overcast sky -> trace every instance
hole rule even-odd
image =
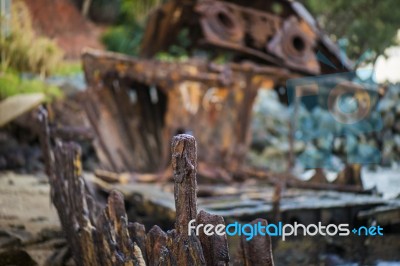
[[[400,82],[400,46],[395,46],[397,47],[391,47],[386,50],[386,54],[388,55],[388,58],[386,59],[382,56],[377,60],[376,65],[375,72],[376,70],[376,78],[378,82],[384,82],[388,80],[388,81],[393,82]],[[400,44],[400,29],[398,33],[398,39]]]
[[[376,65],[376,78],[378,82],[383,82],[387,80],[391,82],[400,82],[400,46],[396,46],[398,47],[392,47],[388,49],[387,50],[388,58],[386,59],[382,56],[377,60]]]

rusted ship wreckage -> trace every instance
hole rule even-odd
[[[234,218],[242,221],[267,223],[257,217],[284,221],[352,223],[360,211],[384,204],[383,200],[362,189],[359,165],[348,165],[334,183],[328,183],[319,169],[310,182],[300,181],[289,173],[294,154],[288,154],[288,174],[269,173],[246,165],[245,157],[250,145],[250,126],[252,106],[259,90],[265,88],[279,88],[290,78],[331,73],[336,70],[316,60],[318,50],[342,71],[350,71],[350,64],[341,58],[338,49],[321,30],[310,14],[299,3],[290,1],[254,1],[250,4],[245,1],[176,1],[166,2],[150,15],[142,44],[140,59],[112,53],[87,50],[82,57],[88,89],[82,102],[89,122],[94,144],[102,166],[91,181],[102,191],[109,193],[108,202],[105,209],[95,202],[82,176],[78,146],[63,141],[83,132],[56,132],[48,125],[46,112],[42,110],[39,115],[41,123],[41,138],[52,189],[52,199],[57,209],[76,263],[82,265],[226,265],[230,259],[242,265],[273,265],[270,237],[258,237],[248,242],[242,239],[236,255],[229,255],[226,237],[187,236],[187,222],[192,219],[205,223],[223,223],[224,219]],[[183,62],[169,62],[150,59],[158,52],[166,50],[175,43],[181,31],[186,31],[191,44],[189,49],[193,54],[202,49],[210,50],[213,57],[229,52],[230,63],[216,64],[206,60],[193,59]],[[166,233],[156,226],[146,233],[143,224],[128,222],[128,218],[147,224],[157,223],[168,228],[175,220],[175,229]],[[375,213],[364,213],[359,218],[368,219]],[[194,139],[183,133],[193,135],[197,142],[197,159]],[[255,178],[255,183],[243,182]],[[197,214],[197,202],[202,211]],[[199,177],[197,187],[196,170]]]
[[[195,136],[199,144],[199,161],[215,168],[221,168],[232,174],[240,170],[250,142],[249,130],[253,103],[259,89],[283,86],[288,78],[327,73],[335,70],[317,60],[316,51],[320,51],[344,71],[350,70],[347,62],[341,61],[337,47],[320,31],[312,18],[299,3],[282,1],[255,2],[249,9],[244,2],[202,1],[171,1],[154,11],[150,17],[142,45],[142,60],[109,53],[90,51],[83,54],[83,64],[89,89],[85,106],[89,118],[96,133],[96,146],[105,169],[116,172],[128,171],[135,172],[158,172],[164,170],[169,160],[169,144],[171,137],[178,133],[189,132]],[[186,62],[162,62],[146,58],[166,49],[176,41],[177,35],[185,29],[190,29],[191,50],[204,48],[215,51],[215,56],[231,51],[233,59],[231,63],[220,65],[194,59]],[[274,8],[281,11],[277,14],[273,12]]]

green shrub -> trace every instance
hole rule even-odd
[[[125,24],[131,24],[131,25],[138,22],[140,23],[144,22],[145,19],[153,8],[161,4],[166,1],[158,0],[145,0],[147,1],[139,0],[122,0],[121,2],[120,23]]]
[[[117,26],[109,28],[105,33],[102,38],[102,42],[104,43],[108,50],[121,53],[132,55],[137,55],[139,51],[139,46],[143,31],[138,26],[134,27],[130,27],[122,25],[121,26]]]
[[[11,96],[23,93],[35,93],[40,92],[46,94],[46,101],[49,102],[55,99],[62,98],[64,93],[58,87],[45,84],[42,80],[38,79],[32,79],[28,80],[26,79],[22,79],[15,73],[9,72],[0,74],[0,100],[2,100],[10,96]]]
[[[21,1],[17,0],[12,2],[11,13],[11,33],[7,36],[0,36],[0,51],[3,71],[10,68],[21,72],[30,72],[45,75],[49,74],[58,67],[59,64],[63,57],[63,51],[57,46],[55,42],[45,37],[37,37],[33,29],[30,15],[26,5]]]
[[[121,0],[119,16],[116,25],[111,26],[105,33],[102,38],[102,41],[106,48],[111,51],[132,55],[138,55],[146,18],[150,10],[162,2],[161,0],[150,0],[146,1],[140,0]]]
[[[78,61],[65,61],[61,62],[57,68],[52,74],[58,76],[68,76],[76,74],[81,73],[83,72],[82,65],[81,61],[77,60]]]

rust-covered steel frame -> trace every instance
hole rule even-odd
[[[160,6],[150,14],[141,47],[141,56],[149,58],[161,51],[166,51],[172,44],[177,44],[179,35],[183,30],[188,29],[188,36],[191,42],[189,49],[194,50],[200,48],[212,48],[213,53],[230,51],[235,55],[234,60],[239,61],[246,58],[264,65],[270,65],[293,70],[308,75],[312,75],[342,71],[347,71],[352,68],[350,62],[341,56],[339,49],[322,31],[310,13],[299,2],[286,0],[256,0],[252,1],[236,0],[219,1],[215,0],[171,0]],[[317,57],[318,53],[331,62],[336,68],[319,62]]]
[[[155,9],[149,17],[141,47],[140,59],[107,52],[86,51],[83,55],[83,64],[89,88],[85,105],[87,115],[96,134],[95,143],[97,152],[104,169],[112,172],[149,173],[158,173],[156,180],[168,175],[169,155],[169,140],[178,133],[189,133],[195,136],[199,144],[199,175],[230,181],[234,175],[260,175],[257,170],[246,168],[244,161],[250,142],[250,127],[251,113],[258,88],[277,88],[284,85],[289,78],[331,73],[351,70],[351,64],[341,56],[338,47],[323,33],[314,19],[299,2],[284,0],[256,0],[249,3],[243,0],[220,1],[212,0],[171,0]],[[185,62],[165,62],[151,59],[159,52],[164,51],[177,42],[178,36],[184,29],[189,29],[190,51],[206,48],[214,56],[228,52],[234,55],[230,63],[219,65],[200,59],[192,59]],[[340,185],[322,184],[323,188],[341,189]],[[327,65],[318,60],[318,56],[322,56],[332,64]],[[293,164],[294,156],[290,153],[288,168]],[[318,171],[315,180],[326,181]],[[347,176],[346,168],[341,175]],[[294,180],[286,180],[288,185]],[[269,174],[260,173],[264,177]]]
[[[200,171],[206,172],[220,170],[217,175],[228,178],[229,172],[239,171],[249,146],[250,136],[249,131],[252,108],[258,89],[298,75],[284,69],[269,67],[262,67],[252,64],[234,64],[218,65],[202,62],[191,61],[185,62],[166,62],[151,60],[138,59],[107,52],[86,51],[83,56],[83,65],[89,88],[87,92],[87,100],[84,105],[90,122],[96,135],[95,143],[101,162],[106,169],[118,172],[128,171],[141,172],[156,172],[164,170],[169,163],[169,140],[178,133],[189,133],[195,136],[200,146],[198,153]]]

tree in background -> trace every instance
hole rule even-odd
[[[396,39],[400,26],[400,2],[397,0],[358,0],[354,1],[342,0],[329,1],[313,0],[300,0],[317,19],[322,28],[328,33],[333,40],[346,47],[346,52],[350,59],[357,60],[367,51],[371,51],[369,61],[374,62],[379,55],[384,55],[385,49],[393,45],[399,44],[399,40]]]

